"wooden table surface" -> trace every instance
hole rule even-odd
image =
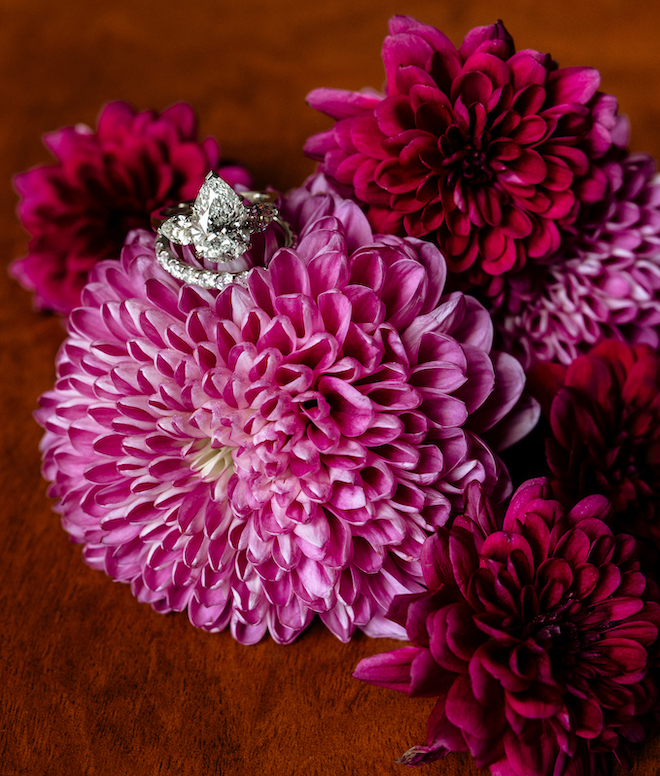
[[[185,615],[162,616],[134,600],[128,588],[88,568],[53,514],[40,473],[39,429],[31,416],[39,395],[53,385],[55,354],[64,334],[59,320],[33,311],[30,296],[2,271],[0,275],[0,451],[0,644],[0,773],[57,776],[163,776],[356,774],[374,776],[407,773],[393,760],[411,745],[424,741],[426,716],[433,703],[358,683],[350,675],[360,658],[397,645],[360,636],[345,646],[316,623],[292,646],[280,646],[268,639],[253,647],[239,646],[228,633],[211,635],[191,627]],[[561,65],[593,65],[602,72],[602,90],[616,95],[632,123],[632,148],[660,156],[660,4],[651,0],[547,0],[472,0],[350,0],[255,2],[144,0],[0,0],[0,250],[4,266],[25,252],[27,239],[14,214],[16,199],[9,182],[12,174],[50,159],[39,138],[43,132],[79,122],[94,125],[100,106],[109,99],[127,99],[140,108],[163,108],[179,99],[191,102],[199,113],[202,133],[216,135],[225,155],[241,159],[254,173],[258,184],[286,189],[300,183],[313,167],[300,151],[307,136],[328,126],[328,121],[305,106],[304,95],[315,86],[355,88],[383,83],[380,47],[389,15],[405,12],[440,28],[458,44],[470,27],[503,19],[519,47],[551,52]],[[478,773],[468,757],[452,756],[419,772],[455,776]],[[633,776],[654,776],[660,769],[660,740],[638,752]]]

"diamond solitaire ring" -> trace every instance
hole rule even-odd
[[[209,288],[221,289],[234,282],[245,284],[249,270],[237,271],[236,264],[246,266],[240,259],[250,246],[252,235],[266,230],[272,224],[277,224],[284,233],[284,247],[293,246],[293,235],[289,226],[279,215],[278,209],[272,202],[273,196],[267,193],[250,191],[238,193],[212,170],[207,175],[194,202],[187,202],[161,210],[152,217],[152,226],[157,230],[156,251],[159,263],[172,276],[187,283]],[[172,244],[193,246],[198,259],[225,266],[217,270],[195,267],[179,259],[172,250]]]

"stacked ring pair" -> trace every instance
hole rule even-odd
[[[293,246],[293,234],[288,224],[280,216],[271,194],[257,191],[236,192],[216,173],[211,171],[207,175],[194,202],[187,202],[161,210],[152,217],[152,225],[157,232],[156,251],[159,263],[172,276],[187,283],[207,288],[221,289],[234,282],[244,284],[249,271],[240,259],[250,246],[253,234],[264,231],[276,223],[284,233],[284,247]],[[178,258],[172,249],[172,244],[192,246],[198,259],[222,265],[223,269],[198,268]]]

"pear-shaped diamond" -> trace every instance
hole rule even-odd
[[[190,218],[190,233],[195,249],[199,255],[211,260],[234,259],[238,258],[249,248],[251,236],[249,218],[249,209],[244,206],[241,197],[212,170],[207,176],[195,200]]]

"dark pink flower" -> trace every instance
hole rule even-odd
[[[35,306],[66,314],[79,303],[81,290],[93,265],[101,259],[118,258],[127,233],[134,228],[149,228],[151,211],[194,198],[209,170],[217,170],[230,185],[249,187],[252,179],[244,168],[221,163],[218,143],[210,137],[199,143],[194,112],[188,104],[179,103],[159,114],[153,111],[137,112],[125,102],[110,102],[101,111],[95,131],[83,124],[64,128],[44,136],[44,143],[57,159],[55,164],[36,167],[15,177],[14,183],[21,200],[17,213],[31,237],[28,255],[12,264],[11,272],[27,289],[35,291]]]
[[[466,514],[427,540],[422,553],[422,567],[429,592],[395,599],[392,616],[406,627],[412,646],[362,660],[354,675],[363,681],[405,691],[412,696],[438,697],[429,719],[427,745],[413,747],[399,761],[411,765],[435,760],[453,751],[469,751],[480,768],[490,767],[493,776],[606,776],[614,759],[629,765],[628,742],[641,742],[658,728],[660,706],[657,695],[660,608],[657,586],[640,570],[639,545],[629,534],[614,534],[605,521],[610,508],[606,498],[596,495],[585,498],[566,514],[552,496],[544,479],[527,481],[514,495],[501,523],[496,521],[477,483],[468,487]]]
[[[317,179],[289,197],[282,210],[298,234],[298,245],[255,262],[246,288],[233,284],[221,293],[183,285],[159,269],[151,235],[136,231],[118,262],[99,262],[69,322],[69,335],[59,355],[57,386],[43,397],[37,419],[47,429],[43,440],[44,470],[71,538],[83,544],[86,562],[131,585],[134,595],[163,612],[187,610],[193,624],[214,632],[228,627],[240,642],[255,643],[269,630],[277,642],[291,642],[317,613],[338,638],[348,639],[357,626],[371,635],[402,636],[402,629],[384,617],[394,594],[421,590],[420,550],[427,535],[461,507],[466,483],[477,480],[500,501],[511,487],[506,472],[486,440],[513,440],[528,430],[534,414],[514,412],[525,382],[522,369],[513,357],[491,351],[492,324],[483,306],[459,292],[442,297],[446,269],[437,247],[411,238],[375,236],[357,205],[338,198]]]
[[[532,386],[544,405],[551,424],[552,435],[546,442],[547,461],[554,475],[553,490],[566,503],[571,503],[589,493],[601,493],[611,501],[615,517],[621,529],[653,540],[660,548],[660,355],[645,345],[633,346],[616,341],[604,341],[568,366],[538,364],[532,371]]]
[[[625,145],[627,126],[616,116],[617,100],[599,92],[599,72],[587,67],[558,68],[548,55],[532,50],[515,51],[513,41],[501,22],[471,30],[458,50],[442,33],[409,17],[397,16],[390,21],[390,35],[385,40],[382,53],[386,74],[386,95],[328,89],[313,90],[308,103],[337,120],[333,128],[308,139],[306,153],[322,162],[321,169],[361,203],[376,231],[432,238],[445,254],[450,272],[464,273],[460,281],[489,289],[495,278],[556,253],[560,245],[561,229],[571,226],[582,206],[598,201],[606,191],[607,179],[598,164],[613,144]]]
[[[503,349],[516,355],[527,370],[535,362],[556,361],[566,365],[601,340],[615,338],[631,343],[645,343],[656,349],[660,343],[660,182],[656,174],[654,160],[646,154],[612,153],[602,168],[608,180],[607,194],[584,210],[565,235],[560,250],[544,262],[529,263],[520,271],[503,277],[500,291],[489,301],[496,329],[500,336]]]

